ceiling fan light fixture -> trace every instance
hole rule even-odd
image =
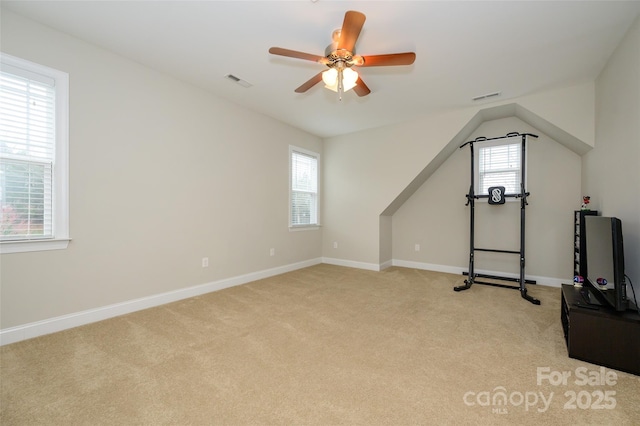
[[[343,91],[347,91],[355,87],[358,79],[358,73],[352,69],[350,68],[345,68],[342,73],[343,81]]]
[[[322,73],[322,78],[326,88],[336,92],[338,92],[340,79],[342,79],[342,92],[345,92],[355,87],[358,79],[358,73],[350,68],[346,68],[340,71],[335,68],[330,68]]]
[[[335,91],[337,91],[337,81],[338,73],[336,69],[334,68],[330,68],[322,73],[322,79],[325,84],[325,87]]]

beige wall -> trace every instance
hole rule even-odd
[[[572,276],[572,229],[573,211],[581,206],[580,179],[581,161],[579,156],[516,117],[512,117],[484,122],[469,138],[503,136],[510,132],[535,133],[539,138],[529,138],[527,150],[527,189],[531,194],[526,210],[526,272],[540,280],[547,279],[547,284],[570,280]],[[414,262],[418,264],[428,264],[429,268],[444,270],[467,269],[469,256],[469,207],[465,206],[470,180],[470,158],[469,147],[456,151],[393,216],[393,262]],[[476,229],[476,247],[512,250],[519,250],[520,218],[520,201],[511,201],[501,206],[489,206],[486,200],[478,200],[475,207]],[[477,252],[475,269],[489,272],[517,274],[520,269],[518,255]],[[415,244],[420,244],[420,251],[415,251]]]
[[[323,254],[325,258],[336,258],[352,262],[357,265],[378,265],[380,260],[380,215],[387,206],[444,146],[471,117],[468,113],[434,116],[400,125],[385,127],[329,139],[324,141],[324,186],[325,190],[323,224]],[[333,248],[333,242],[338,242],[338,249]]]
[[[589,195],[594,209],[600,210],[603,215],[619,217],[622,221],[624,240],[626,274],[631,277],[635,285],[636,293],[640,299],[640,17],[632,27],[611,58],[596,82],[597,107],[596,114],[596,139],[594,149],[583,157],[583,170],[582,179],[584,192]]]
[[[321,257],[321,231],[288,232],[288,147],[290,143],[319,152],[323,149],[320,139],[273,120],[248,111],[182,82],[3,10],[1,28],[3,52],[70,73],[70,230],[72,241],[67,250],[1,255],[1,325],[2,329],[268,269]],[[210,267],[201,268],[201,258],[209,257]],[[276,256],[269,256],[269,248],[275,248]]]
[[[325,182],[323,256],[330,261],[338,259],[345,264],[351,262],[354,266],[369,265],[372,269],[387,261],[388,250],[380,245],[381,241],[395,240],[395,236],[381,235],[380,215],[421,171],[437,156],[480,111],[491,107],[515,103],[543,118],[545,123],[556,127],[568,135],[569,145],[573,139],[579,142],[573,145],[590,148],[594,139],[594,84],[587,83],[582,85],[559,89],[526,97],[447,112],[442,114],[422,116],[404,123],[327,139],[324,143]],[[336,250],[331,243],[336,241],[340,242]]]

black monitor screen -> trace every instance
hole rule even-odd
[[[621,220],[613,217],[585,216],[585,235],[587,282],[593,287],[602,300],[618,311],[625,310],[628,304],[626,294],[626,286],[624,272],[624,255]]]
[[[596,284],[599,279],[602,284],[604,278],[608,284],[605,286],[612,289],[614,286],[614,262],[611,218],[603,217],[590,216],[586,222],[586,244],[587,266],[587,275],[592,284]]]

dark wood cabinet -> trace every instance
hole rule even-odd
[[[640,375],[640,315],[634,311],[617,312],[604,306],[598,306],[588,305],[581,292],[588,291],[587,287],[578,288],[568,284],[562,284],[561,319],[569,357],[589,362],[618,370]]]
[[[584,217],[590,215],[596,215],[599,213],[594,210],[578,210],[574,212],[574,276],[581,276],[586,280],[587,275],[586,264],[586,255],[584,235],[585,231]]]

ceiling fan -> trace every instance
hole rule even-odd
[[[355,54],[355,45],[364,24],[366,18],[363,13],[355,11],[347,11],[341,28],[334,31],[332,35],[333,42],[325,50],[325,56],[321,56],[277,47],[270,47],[269,53],[277,55],[312,61],[326,65],[329,69],[319,73],[294,90],[298,93],[303,93],[321,81],[325,82],[325,87],[338,92],[341,100],[343,92],[353,89],[358,96],[367,96],[371,91],[364,82],[351,67],[359,67],[410,65],[415,61],[416,53],[410,52],[363,56]]]

